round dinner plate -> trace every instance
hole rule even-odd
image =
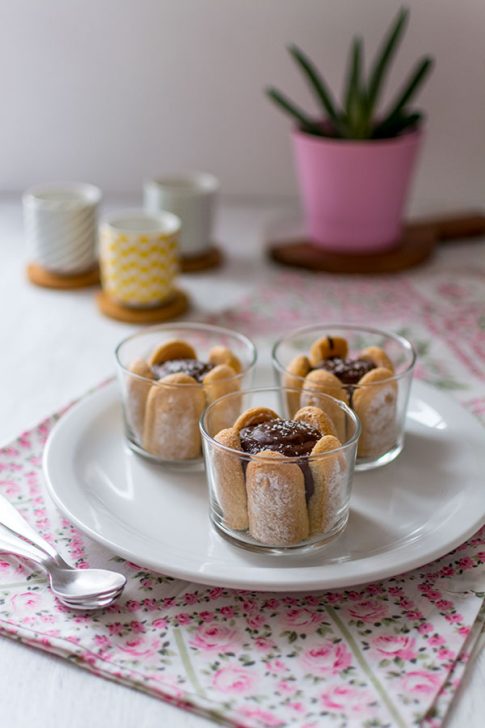
[[[350,586],[387,577],[415,568],[448,552],[474,533],[485,520],[484,483],[485,462],[484,431],[480,424],[459,405],[430,386],[415,381],[410,401],[405,449],[397,460],[381,469],[355,474],[349,523],[343,535],[323,550],[305,555],[272,556],[249,552],[225,542],[209,525],[206,479],[203,473],[171,471],[151,463],[129,450],[125,444],[117,387],[115,381],[81,400],[57,423],[50,436],[44,455],[44,470],[50,495],[58,507],[77,527],[110,550],[142,566],[172,576],[204,584],[264,591],[307,591]]]

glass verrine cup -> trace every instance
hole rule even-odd
[[[127,443],[134,451],[154,461],[175,467],[189,469],[202,466],[202,452],[199,425],[199,418],[206,406],[222,395],[231,392],[237,393],[251,384],[256,355],[255,345],[244,335],[216,326],[194,323],[182,323],[154,326],[125,338],[117,347],[115,353],[123,410]]]
[[[355,413],[344,403],[325,394],[315,393],[313,405],[296,412],[287,405],[299,394],[299,390],[267,387],[227,394],[210,404],[201,418],[201,431],[210,499],[210,517],[215,530],[233,544],[255,551],[280,554],[315,550],[334,540],[344,529],[348,520],[351,489],[360,425]],[[340,438],[336,437],[337,422],[340,430]]]
[[[299,393],[291,404],[293,408],[312,403],[313,391],[326,392],[346,402],[359,416],[362,430],[359,442],[356,469],[365,470],[381,466],[393,461],[403,449],[404,441],[405,421],[416,355],[413,345],[402,336],[372,328],[345,324],[319,324],[298,329],[277,341],[273,347],[272,360],[276,383],[297,388]],[[342,359],[359,360],[349,373],[342,370]]]

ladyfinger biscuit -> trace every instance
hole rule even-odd
[[[359,353],[358,358],[371,361],[378,367],[382,367],[394,372],[394,366],[392,362],[386,353],[382,348],[376,346],[372,346],[364,349]]]
[[[348,351],[348,345],[346,340],[342,337],[333,337],[328,335],[315,341],[311,346],[309,359],[312,367],[317,367],[321,365],[324,360],[333,357],[337,357],[346,358]]]
[[[321,408],[312,406],[307,406],[299,409],[293,417],[292,420],[304,422],[315,428],[323,435],[331,435],[336,436],[336,429],[331,419]]]
[[[358,445],[358,456],[363,457],[376,457],[388,451],[395,444],[397,436],[397,425],[396,420],[398,387],[392,371],[383,367],[379,367],[370,371],[362,377],[353,394],[353,409],[361,420],[362,430]]]
[[[224,521],[227,526],[235,530],[246,530],[248,526],[247,495],[244,474],[240,458],[236,455],[214,447],[212,465],[214,469],[214,481],[217,500],[222,511]],[[215,440],[225,446],[237,450],[241,450],[239,434],[233,427],[221,431],[215,436]]]
[[[242,371],[242,365],[239,359],[229,348],[222,346],[215,346],[210,350],[208,359],[211,364],[218,365],[224,364],[229,366],[234,370],[236,374],[240,374]]]
[[[334,398],[342,401],[348,404],[348,395],[346,390],[338,378],[332,373],[322,369],[317,369],[310,372],[305,379],[303,386],[301,397],[301,406],[307,406],[309,405],[318,407],[324,411],[331,419],[335,427],[337,435],[343,443],[346,439],[345,414],[336,403],[321,397],[318,397],[318,393],[326,394]]]
[[[126,394],[126,418],[129,426],[137,442],[141,441],[143,433],[146,403],[149,392],[152,386],[151,382],[145,380],[153,380],[153,373],[145,360],[141,359],[136,359],[129,367],[129,371],[136,375],[135,377],[127,376],[125,381],[127,389]]]
[[[143,440],[143,446],[146,451],[165,460],[186,460],[201,457],[201,443],[198,422],[205,405],[205,397],[202,386],[197,383],[192,377],[182,373],[176,373],[162,378],[152,386],[147,399]]]
[[[311,368],[309,360],[305,355],[299,355],[290,362],[287,371],[283,376],[282,382],[284,387],[295,389],[301,391],[303,384],[303,380],[309,372]],[[286,397],[287,401],[288,416],[292,417],[293,413],[297,411],[300,405],[300,392],[287,393]]]
[[[148,360],[148,364],[152,366],[160,364],[166,361],[177,359],[196,359],[196,353],[193,347],[185,341],[173,339],[162,343],[153,350]]]
[[[245,411],[238,417],[233,426],[235,430],[239,432],[242,429],[246,427],[268,422],[274,419],[281,419],[278,414],[269,408],[265,407],[254,407]]]
[[[237,378],[235,370],[230,366],[226,364],[220,364],[216,366],[205,375],[202,382],[207,404],[209,404],[226,394],[237,392],[240,388],[239,380]],[[211,421],[211,428],[213,432],[218,432],[233,425],[241,410],[242,400],[241,396],[234,396],[223,402],[218,403],[212,414]]]
[[[262,543],[273,546],[288,546],[298,543],[309,536],[309,522],[305,496],[304,476],[300,467],[279,453],[272,451],[262,451],[248,463],[246,474],[246,485],[248,504],[249,532],[254,539]]]
[[[320,455],[324,457],[308,460],[313,479],[313,492],[308,503],[310,530],[311,534],[323,533],[331,529],[343,504],[345,494],[344,490],[346,466],[345,458],[341,452],[332,453],[325,456],[325,453],[341,447],[341,442],[335,437],[331,435],[324,435],[315,445],[310,455]]]
[[[219,364],[209,371],[204,377],[202,381],[208,404],[222,396],[239,390],[239,383],[237,379],[235,370],[230,366],[226,364]]]

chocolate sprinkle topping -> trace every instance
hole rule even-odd
[[[264,450],[269,450],[277,452],[289,457],[295,457],[309,454],[316,443],[321,437],[321,433],[315,428],[303,422],[288,420],[274,420],[243,428],[240,432],[240,440],[242,449],[251,454],[255,454]]]
[[[289,457],[303,456],[298,464],[302,471],[304,477],[306,502],[309,501],[314,491],[314,483],[312,473],[306,458],[311,452],[315,444],[321,437],[320,431],[304,422],[289,420],[272,420],[272,421],[242,428],[239,434],[242,449],[247,453],[255,454],[264,450],[269,450],[277,452]]]
[[[161,379],[168,375],[178,373],[184,373],[194,378],[197,382],[201,383],[205,375],[214,368],[213,364],[200,361],[196,359],[175,359],[166,361],[158,365],[152,366],[152,371],[156,379]]]
[[[344,359],[340,357],[332,357],[323,361],[317,368],[326,370],[335,375],[344,384],[353,385],[357,384],[362,377],[370,371],[377,367],[372,361],[364,359]]]

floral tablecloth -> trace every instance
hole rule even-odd
[[[122,600],[100,614],[72,613],[58,604],[47,589],[45,577],[11,557],[0,554],[0,631],[5,635],[62,656],[94,672],[228,724],[248,728],[295,726],[302,728],[362,726],[440,726],[482,630],[485,583],[485,528],[449,555],[411,573],[355,589],[306,594],[270,594],[205,587],[151,573],[114,556],[85,537],[57,512],[45,494],[41,468],[42,450],[58,413],[0,450],[0,492],[7,496],[42,534],[54,542],[77,564],[107,565],[123,571],[130,579]],[[420,355],[417,375],[456,396],[476,417],[485,418],[485,270],[474,252],[456,258],[452,273],[433,265],[409,275],[375,278],[344,277],[278,272],[242,306],[218,318],[219,322],[255,335],[270,335],[315,321],[361,321],[403,332],[414,340]]]

